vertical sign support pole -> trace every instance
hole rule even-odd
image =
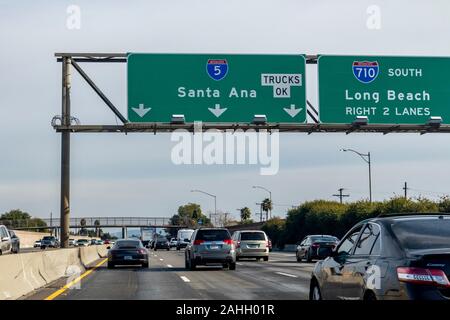
[[[368,157],[369,174],[369,202],[372,203],[372,184],[371,167],[371,155],[369,151],[367,155]]]
[[[63,130],[61,134],[61,184],[60,207],[60,243],[62,248],[67,248],[69,245],[69,226],[70,204],[70,132],[67,130]],[[63,127],[69,126],[71,121],[70,116],[70,99],[71,77],[70,71],[71,61],[69,57],[64,57],[62,64],[62,108],[61,123]]]

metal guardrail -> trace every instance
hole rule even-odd
[[[70,218],[69,224],[71,228],[93,228],[97,227],[101,228],[108,227],[136,227],[157,226],[161,227],[168,226],[174,227],[170,222],[170,218],[164,217],[82,217],[78,218]],[[6,225],[8,228],[23,229],[55,228],[60,226],[60,218],[55,218],[53,219],[41,219],[37,220],[33,219],[25,220],[0,220],[0,224]],[[47,226],[39,226],[38,221],[44,222]]]

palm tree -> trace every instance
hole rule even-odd
[[[247,207],[245,207],[240,209],[240,215],[241,221],[245,222],[246,221],[249,219],[250,219],[251,215],[251,210]]]
[[[84,235],[85,231],[86,221],[84,218],[80,220],[81,229],[80,229],[79,233],[80,235]]]
[[[263,200],[262,205],[262,209],[266,214],[266,222],[268,219],[268,212],[272,210],[273,204],[272,206],[272,201],[268,198],[267,198]]]
[[[99,220],[95,220],[94,223],[96,234],[97,237],[99,237],[99,230],[100,222]]]

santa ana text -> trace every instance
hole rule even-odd
[[[222,97],[222,92],[218,89],[212,89],[208,87],[203,89],[189,89],[185,87],[178,87],[178,98],[218,98]],[[256,98],[257,94],[256,90],[252,89],[239,89],[233,86],[228,92],[227,90],[226,96],[230,98]]]

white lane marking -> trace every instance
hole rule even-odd
[[[158,260],[163,261],[165,260],[161,258]]]
[[[290,277],[297,278],[297,276],[295,275],[290,274],[281,272],[274,272],[277,274]]]
[[[180,276],[181,279],[185,282],[190,282],[190,280],[185,276]]]
[[[169,264],[166,266],[169,268],[173,268],[173,266]]]
[[[236,263],[236,265],[242,266],[244,264],[240,263]]]

